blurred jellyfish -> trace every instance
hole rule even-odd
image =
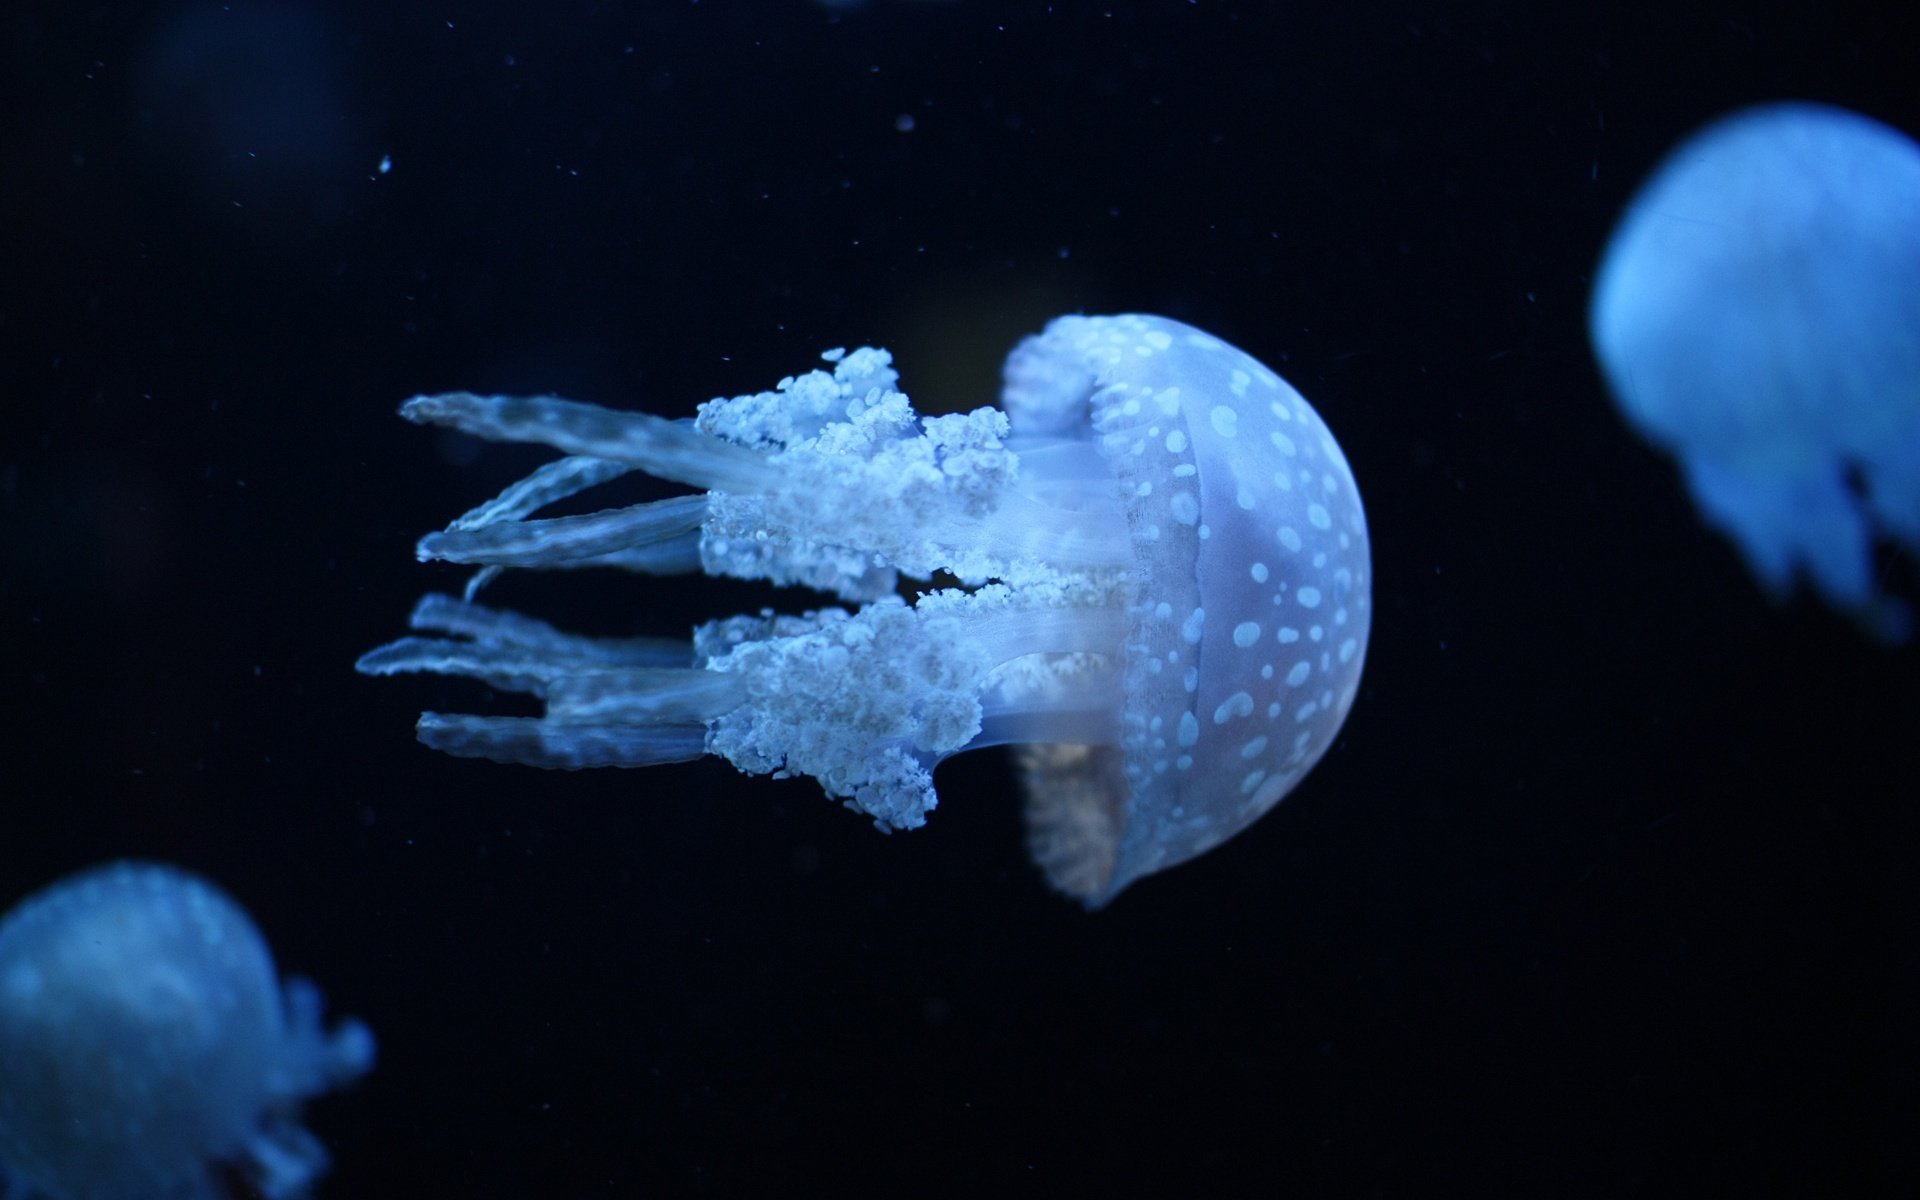
[[[371,1067],[374,1040],[364,1025],[350,1019],[324,1031],[319,990],[301,978],[279,983],[268,948],[243,911],[209,882],[170,867],[120,862],[64,879],[28,898],[0,922],[0,1194],[23,1200],[211,1200],[241,1194],[280,1200],[304,1195],[329,1162],[319,1141],[298,1123],[303,1101],[355,1079]]]
[[[1610,387],[1625,415],[1649,439],[1678,456],[1701,514],[1737,542],[1760,581],[1778,596],[1803,572],[1822,596],[1885,638],[1904,638],[1910,622],[1906,607],[1885,594],[1873,576],[1873,540],[1884,537],[1920,550],[1920,146],[1891,128],[1843,109],[1787,102],[1745,110],[1711,124],[1677,149],[1637,194],[1603,256],[1592,301],[1591,336]]]
[[[617,566],[655,573],[697,571],[811,586],[860,605],[791,616],[742,616],[704,624],[689,642],[587,639],[448,596],[427,596],[411,618],[414,629],[452,637],[407,638],[365,655],[361,671],[462,674],[545,701],[540,719],[423,714],[420,739],[445,752],[548,767],[639,766],[719,754],[746,772],[809,776],[885,830],[919,827],[936,803],[931,770],[952,753],[1003,743],[1022,744],[1031,852],[1056,887],[1096,907],[1142,876],[1197,856],[1244,828],[1290,791],[1331,745],[1356,695],[1371,621],[1368,536],[1359,494],[1340,448],[1307,401],[1259,362],[1214,337],[1164,317],[1062,317],[1015,349],[1005,368],[1004,408],[922,419],[912,409],[883,350],[827,354],[835,369],[783,381],[776,391],[707,403],[690,423],[561,401],[453,394],[409,400],[402,414],[498,440],[542,442],[570,453],[419,544],[420,557],[501,567]],[[526,520],[532,511],[635,467],[706,492],[587,516]],[[900,575],[926,580],[942,571],[965,586],[926,591],[911,605],[895,592]]]

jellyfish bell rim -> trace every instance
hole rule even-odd
[[[1370,632],[1370,550],[1363,508],[1350,466],[1316,411],[1297,390],[1246,352],[1193,326],[1169,318],[1137,313],[1102,317],[1066,316],[1019,344],[1007,360],[1003,402],[1015,432],[1087,438],[1097,444],[1125,505],[1131,538],[1122,741],[1117,746],[1033,745],[1020,748],[1018,762],[1027,787],[1028,854],[1056,889],[1097,911],[1142,877],[1200,856],[1249,827],[1297,786],[1336,739],[1357,691]],[[1192,757],[1168,758],[1166,712],[1182,712],[1180,739],[1196,727],[1190,748],[1203,757],[1228,719],[1200,721],[1194,705],[1207,702],[1218,714],[1246,692],[1228,698],[1194,689],[1186,673],[1167,669],[1169,648],[1185,642],[1195,668],[1211,642],[1206,631],[1168,629],[1170,615],[1199,617],[1210,605],[1209,576],[1246,568],[1228,549],[1234,530],[1210,538],[1212,526],[1258,516],[1248,495],[1252,454],[1238,437],[1243,412],[1251,434],[1276,414],[1313,439],[1344,508],[1340,537],[1358,550],[1355,636],[1339,666],[1346,682],[1325,737],[1273,775],[1249,765],[1230,809],[1222,815],[1211,795],[1185,803]],[[1182,354],[1221,372],[1225,388],[1205,388],[1167,363]],[[1177,489],[1171,504],[1152,489],[1184,469],[1204,499],[1183,507]],[[1294,441],[1276,429],[1265,429],[1275,445]],[[1216,627],[1214,640],[1235,636]]]

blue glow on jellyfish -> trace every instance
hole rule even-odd
[[[1909,610],[1882,590],[1872,571],[1875,539],[1889,539],[1920,551],[1920,145],[1894,129],[1852,112],[1816,104],[1782,103],[1741,111],[1715,122],[1680,145],[1637,194],[1605,250],[1593,295],[1590,336],[1622,412],[1648,439],[1678,456],[1701,515],[1736,541],[1759,580],[1778,596],[1803,574],[1826,600],[1890,640],[1908,636]]]
[[[307,980],[278,980],[270,952],[243,910],[210,883],[171,867],[118,862],[59,881],[22,902],[0,922],[0,1195],[19,1200],[220,1200],[238,1193],[280,1200],[302,1197],[328,1164],[326,1149],[298,1121],[303,1102],[361,1076],[372,1065],[375,1044],[367,1027],[352,1019],[323,1030],[321,995]]]
[[[652,573],[701,572],[809,586],[859,606],[713,620],[685,641],[588,639],[451,596],[427,596],[411,619],[421,633],[368,653],[357,665],[371,675],[420,670],[471,677],[545,701],[541,718],[423,714],[419,738],[445,752],[548,767],[641,766],[718,754],[746,772],[809,776],[885,830],[919,827],[937,802],[931,771],[946,756],[998,743],[1021,745],[1031,853],[1057,889],[1098,907],[1139,877],[1195,857],[1249,825],[1295,787],[1331,745],[1357,693],[1370,627],[1369,541],[1359,493],[1338,444],[1306,400],[1258,361],[1208,334],[1163,317],[1060,317],[1008,358],[1002,409],[920,419],[881,349],[826,355],[834,368],[784,380],[775,391],[709,402],[685,423],[554,399],[440,395],[408,401],[402,415],[498,440],[543,442],[568,454],[419,544],[420,557],[484,565],[476,586],[504,567],[615,566]],[[583,516],[528,520],[541,507],[636,467],[705,492]],[[929,580],[942,571],[962,584],[901,598],[899,577]]]

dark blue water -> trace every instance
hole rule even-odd
[[[1920,657],[1876,644],[1806,597],[1774,605],[1693,509],[1676,471],[1617,418],[1585,342],[1586,298],[1601,245],[1636,184],[1685,133],[1735,106],[1790,97],[1834,102],[1920,132],[1910,18],[1880,3],[1477,4],[1041,3],[242,3],[10,5],[0,32],[0,908],[68,871],[120,855],[171,861],[214,878],[248,908],[281,959],[375,1029],[382,1060],[364,1084],[309,1114],[336,1159],[329,1197],[1083,1193],[1905,1194],[1915,1186],[1915,746],[1920,744]],[[1091,915],[1051,894],[1024,856],[1014,772],[997,750],[949,762],[928,828],[883,838],[805,781],[748,780],[720,762],[566,775],[441,757],[412,740],[419,710],[527,712],[471,683],[357,677],[354,658],[395,635],[418,594],[465,581],[411,546],[547,457],[407,426],[394,410],[419,391],[549,392],[672,416],[811,367],[828,346],[886,345],[924,412],[991,403],[1005,351],[1058,312],[1158,311],[1228,338],[1288,377],[1336,430],[1368,506],[1376,578],[1369,669],[1342,738],[1302,787],[1246,834]],[[699,619],[809,601],[750,585],[586,575],[507,578],[492,598],[588,633],[682,635]],[[1889,584],[1913,597],[1914,563],[1887,555]]]

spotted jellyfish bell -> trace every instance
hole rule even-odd
[[[1874,579],[1872,550],[1876,536],[1920,552],[1920,145],[1896,130],[1849,111],[1817,104],[1781,103],[1748,109],[1718,120],[1683,143],[1639,190],[1607,246],[1596,281],[1590,316],[1591,339],[1618,407],[1649,440],[1678,456],[1700,513],[1738,544],[1754,574],[1778,596],[1803,572],[1823,598],[1890,641],[1908,636],[1911,613]]]
[[[298,1121],[305,1100],[353,1081],[371,1067],[375,1043],[364,1025],[350,1019],[323,1030],[320,991],[303,979],[278,980],[268,947],[242,909],[209,882],[171,867],[123,862],[82,872],[28,897],[0,922],[0,1195],[35,1200],[219,1200],[234,1194],[232,1183],[270,1200],[299,1198],[328,1166],[328,1152]]]
[[[710,621],[689,642],[589,639],[464,599],[429,595],[413,612],[414,636],[369,652],[358,667],[371,675],[417,670],[468,676],[545,701],[541,718],[423,714],[420,739],[449,753],[550,767],[639,766],[719,754],[746,772],[806,775],[887,830],[919,827],[936,803],[932,769],[951,754],[1005,742],[1022,745],[1031,853],[1055,887],[1097,908],[1138,878],[1195,857],[1243,829],[1294,788],[1331,745],[1357,693],[1370,625],[1369,545],[1360,497],[1339,446],[1308,402],[1269,369],[1221,340],[1165,317],[1062,317],[1015,349],[1005,368],[1004,408],[921,419],[911,409],[884,350],[827,354],[835,368],[782,381],[775,391],[708,402],[689,423],[551,399],[450,394],[409,400],[402,415],[498,440],[543,442],[569,453],[419,544],[420,556],[499,568],[613,565],[649,572],[695,571],[812,586],[859,606]],[[706,492],[581,516],[528,520],[534,510],[634,467]],[[944,570],[964,585],[901,598],[898,576],[927,580]]]

